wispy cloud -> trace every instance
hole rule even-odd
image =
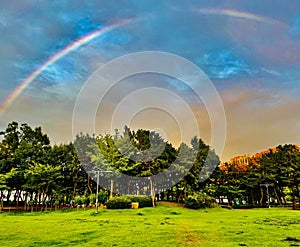
[[[251,73],[250,67],[240,58],[235,55],[229,50],[223,50],[219,51],[214,49],[212,52],[206,53],[200,57],[196,58],[196,64],[205,70],[210,78],[214,78],[221,79],[229,78],[235,76],[241,76],[250,75]]]

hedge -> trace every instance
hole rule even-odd
[[[138,202],[139,204],[139,208],[147,207],[151,207],[153,206],[152,203],[152,198],[149,196],[127,196],[131,201],[132,202]]]
[[[152,207],[152,201],[151,197],[147,196],[136,196],[131,195],[127,196],[123,196],[110,198],[106,203],[107,208],[110,209],[122,209],[131,208],[131,203],[133,202],[137,202],[139,203],[139,207]]]
[[[187,198],[185,201],[185,202],[184,206],[188,208],[195,209],[205,208],[214,207],[214,199],[209,196],[205,193],[201,192],[197,192],[199,193],[195,193],[187,197]]]
[[[130,198],[129,198],[125,196],[122,196],[118,197],[114,197],[109,199],[106,203],[107,208],[110,209],[122,209],[131,208],[131,202]]]

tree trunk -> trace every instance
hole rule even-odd
[[[287,203],[287,202],[284,196],[282,195],[284,195],[283,190],[284,189],[280,186],[278,186],[279,191],[277,192],[279,192],[279,196],[281,200],[281,201],[285,206]]]
[[[72,200],[72,204],[73,204],[75,199],[77,188],[77,182],[74,183],[73,191]]]
[[[11,193],[10,189],[7,193],[7,201],[6,199],[7,203],[8,205],[9,203]]]
[[[274,189],[275,195],[277,199],[279,204],[282,205],[282,203],[281,199],[278,195],[276,188],[275,186]]]
[[[113,194],[114,182],[112,178],[111,180],[111,184],[110,188],[111,186],[110,191],[110,198],[114,197],[113,196]]]
[[[30,195],[30,200],[33,200],[33,192],[31,192]]]
[[[16,207],[17,206],[19,205],[19,201],[21,198],[21,192],[23,191],[19,190],[18,191],[16,203]]]
[[[260,187],[260,206],[264,205],[263,204],[264,197],[264,193],[262,187]]]
[[[3,209],[3,197],[4,199],[3,191],[1,191],[0,196],[0,213]]]
[[[254,196],[253,191],[251,188],[250,196],[251,204],[254,205],[255,204],[254,200]]]
[[[169,201],[170,195],[170,189],[167,190],[166,200]]]
[[[187,183],[185,180],[184,189],[184,202],[186,200],[187,194]]]
[[[37,206],[40,205],[41,201],[41,192],[39,189],[38,193],[37,198],[36,202],[37,200]]]
[[[41,205],[42,203],[41,207],[41,211],[45,210],[44,209],[45,193],[46,192],[42,191],[41,196]]]
[[[294,192],[292,198],[293,206],[293,210],[297,209],[296,208],[296,203],[295,196]]]
[[[13,191],[15,192],[14,197],[14,205],[17,205],[17,195],[18,191],[17,190]],[[10,204],[9,204],[10,206],[12,205]]]
[[[287,203],[286,198],[285,197],[281,197],[283,201],[284,205],[288,204]]]
[[[94,193],[92,191],[92,189],[90,185],[90,175],[88,175],[88,188],[90,192],[90,194]]]
[[[162,194],[161,195],[160,200],[162,200],[163,202],[165,193],[164,191],[160,193]]]
[[[24,201],[24,209],[26,212],[27,208],[27,200],[28,194],[26,191]]]
[[[46,199],[49,187],[49,183],[44,191],[42,191],[42,206],[41,211],[44,211],[45,205],[45,199]]]
[[[150,177],[150,189],[152,201],[152,206],[155,207],[155,194],[154,196],[153,186],[152,177]]]

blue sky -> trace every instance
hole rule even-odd
[[[300,2],[296,0],[286,1],[263,1],[256,0],[234,1],[229,0],[219,1],[143,1],[138,0],[116,1],[57,1],[30,0],[26,1],[0,1],[0,105],[7,97],[23,80],[62,48],[93,31],[108,26],[121,19],[133,19],[130,23],[106,33],[69,54],[50,66],[35,79],[0,117],[0,128],[4,129],[8,122],[14,120],[40,126],[47,132],[54,143],[66,142],[72,140],[72,113],[76,97],[81,87],[87,79],[99,66],[112,59],[132,52],[150,50],[169,52],[184,57],[199,66],[210,78],[222,98],[227,119],[227,141],[222,159],[225,160],[235,155],[255,152],[284,143],[300,143],[300,20]],[[156,85],[171,89],[183,96],[203,119],[199,119],[204,139],[209,141],[209,120],[201,103],[197,102],[180,81],[162,77],[155,77],[152,82]],[[117,97],[121,91],[131,92],[128,88],[134,88],[134,81],[138,81],[146,87],[148,79],[125,80],[106,103],[112,108],[118,104]],[[139,119],[137,127],[147,127],[154,113],[143,121]],[[99,131],[106,131],[99,126]]]

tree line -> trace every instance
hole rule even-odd
[[[178,200],[186,196],[188,192],[199,189],[198,177],[210,147],[204,143],[201,139],[193,138],[191,147],[183,143],[178,148],[174,147],[155,132],[141,129],[134,132],[125,126],[124,133],[120,134],[117,130],[114,135],[108,135],[91,136],[87,134],[79,134],[72,144],[50,145],[49,137],[42,131],[41,127],[33,128],[26,123],[19,125],[16,121],[8,124],[7,128],[0,133],[1,138],[0,147],[0,205],[26,206],[26,202],[33,201],[39,205],[46,206],[47,202],[53,203],[74,204],[78,195],[88,198],[96,192],[95,171],[103,171],[110,170],[114,172],[102,174],[100,185],[103,190],[110,190],[112,182],[114,186],[113,190],[114,194],[152,194],[163,193],[161,200],[165,197],[171,200]],[[149,176],[159,174],[166,169],[170,171],[160,178],[165,186],[159,189]],[[212,150],[211,161],[219,165],[219,159]],[[172,169],[168,169],[171,163],[174,163]],[[134,178],[140,178],[138,184]],[[180,174],[186,175],[181,179]],[[125,180],[122,176],[126,175]]]
[[[265,205],[268,200],[265,190],[261,185],[267,182],[271,185],[269,189],[269,196],[273,202],[284,205],[292,201],[295,208],[297,198],[299,198],[300,168],[300,160],[299,150],[293,145],[278,146],[276,153],[271,151],[259,158],[250,160],[246,170],[239,169],[236,165],[227,163],[220,168],[220,160],[211,147],[195,136],[189,145],[182,143],[177,148],[162,138],[159,134],[152,131],[140,129],[135,132],[126,126],[121,134],[117,129],[114,134],[98,135],[79,134],[72,144],[51,145],[49,138],[40,127],[34,128],[25,123],[20,125],[16,122],[11,122],[0,134],[1,138],[0,147],[0,205],[27,206],[29,202],[34,202],[43,208],[49,204],[54,204],[74,205],[79,197],[87,204],[93,202],[95,197],[97,176],[100,182],[102,200],[105,193],[111,190],[111,195],[118,194],[147,194],[162,200],[184,202],[187,197],[200,193],[217,199],[221,204],[226,198],[229,205]]]
[[[298,205],[299,207],[300,189],[300,154],[298,146],[290,144],[280,145],[275,149],[270,149],[260,157],[254,157],[249,159],[247,166],[242,169],[234,163],[225,163],[218,171],[218,173],[210,187],[216,197],[221,197],[225,195],[229,200],[229,204],[242,204],[243,201],[250,205],[264,205],[268,203],[268,201],[272,204],[286,205],[292,203],[294,208]]]

